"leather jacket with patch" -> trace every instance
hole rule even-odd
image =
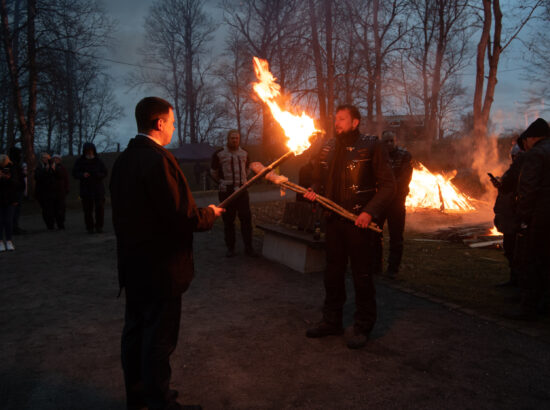
[[[397,147],[389,152],[390,163],[396,180],[396,192],[395,199],[403,203],[404,204],[409,191],[409,185],[411,181],[413,171],[411,162],[412,158],[410,153],[406,150],[400,147]]]
[[[375,220],[380,218],[386,208],[391,202],[394,196],[396,187],[395,180],[386,149],[380,141],[374,136],[361,135],[358,130],[350,132],[329,140],[321,149],[316,162],[313,178],[314,182],[312,186],[313,190],[326,196],[357,215],[363,212],[370,214]]]

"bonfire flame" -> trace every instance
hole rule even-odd
[[[471,202],[472,200],[467,195],[460,193],[458,189],[449,181],[456,175],[447,176],[431,173],[423,164],[419,163],[414,168],[411,182],[409,186],[410,192],[406,199],[406,205],[408,209],[423,208],[428,208],[444,210],[465,211],[470,211],[475,209]]]
[[[489,232],[489,236],[501,236],[502,234],[494,225],[493,228],[491,228]]]
[[[281,126],[288,140],[286,146],[298,156],[310,147],[309,137],[316,132],[319,132],[314,125],[314,120],[303,112],[300,117],[282,109],[276,101],[280,94],[280,86],[269,70],[269,66],[267,61],[254,57],[254,65],[256,76],[259,81],[253,84],[253,88],[262,101],[268,105],[274,118]]]

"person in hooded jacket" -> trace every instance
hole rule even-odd
[[[94,231],[100,233],[103,231],[104,219],[105,187],[103,181],[106,177],[108,173],[107,169],[102,160],[98,157],[95,145],[88,142],[83,145],[83,154],[75,163],[72,174],[74,178],[80,180],[80,196],[82,203],[86,228],[89,233],[94,233]]]
[[[548,210],[550,206],[550,127],[544,119],[540,118],[531,124],[521,136],[525,151],[517,188],[517,211],[519,226],[516,248],[516,256],[523,265],[520,278],[521,300],[520,304],[516,310],[506,316],[520,320],[536,320],[539,313],[548,313],[548,288],[550,277],[550,216]]]

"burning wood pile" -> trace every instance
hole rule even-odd
[[[457,226],[452,226],[440,229],[433,233],[432,237],[435,239],[457,242],[461,242],[473,248],[494,246],[492,247],[501,247],[502,243],[502,235],[494,228],[492,223],[482,223],[478,224],[472,224]]]

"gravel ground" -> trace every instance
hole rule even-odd
[[[319,340],[305,339],[305,329],[320,318],[320,308],[323,297],[322,274],[303,275],[261,258],[248,258],[241,252],[233,259],[225,259],[221,224],[217,223],[213,231],[195,235],[196,278],[183,300],[180,340],[172,361],[173,369],[172,387],[178,389],[183,404],[200,404],[206,409],[272,409],[289,408],[312,409],[452,409],[517,408],[545,409],[550,401],[550,346],[546,342],[393,288],[380,281],[377,286],[379,319],[367,347],[359,351],[347,350],[343,337],[331,337]],[[16,251],[0,254],[0,343],[0,408],[7,409],[124,409],[124,393],[119,351],[124,305],[123,297],[117,299],[115,239],[109,222],[103,235],[85,234],[81,211],[69,210],[66,231],[46,231],[38,214],[24,216],[22,224],[30,233],[15,238]],[[349,292],[344,324],[352,324],[353,293]],[[206,196],[198,201],[206,204],[211,199]]]

